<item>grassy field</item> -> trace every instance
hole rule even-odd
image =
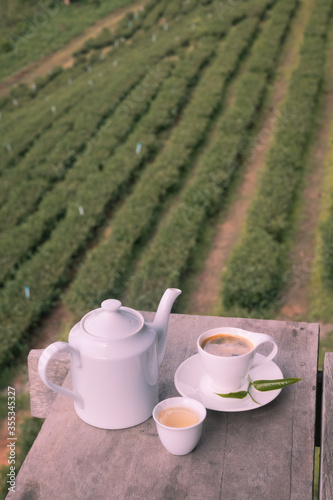
[[[333,325],[332,237],[333,233],[332,167],[333,121],[325,109],[333,109],[332,32],[332,1],[260,0],[224,3],[207,0],[149,0],[143,9],[125,13],[113,30],[104,29],[76,48],[74,66],[57,68],[35,79],[35,85],[15,85],[0,100],[0,229],[0,360],[2,388],[7,386],[32,345],[37,345],[47,325],[60,316],[51,336],[66,338],[69,326],[107,297],[116,297],[135,309],[154,310],[165,287],[181,287],[184,292],[176,307],[178,312],[197,313],[194,297],[200,291],[210,297],[210,304],[199,313],[312,321]],[[54,13],[29,41],[20,41],[16,50],[0,55],[0,78],[5,78],[34,60],[61,47],[93,21],[130,2],[122,1],[100,1],[98,6],[77,2],[68,7],[54,3]],[[321,172],[317,181],[319,194],[307,197],[305,189],[314,171]],[[235,222],[233,218],[241,192],[248,196],[243,213]],[[310,235],[303,252],[295,251],[299,233]],[[310,225],[304,215],[307,201],[316,209]],[[332,335],[322,338],[322,351],[332,349]],[[221,244],[232,235],[232,243],[227,247]],[[251,190],[245,186],[251,174]]]

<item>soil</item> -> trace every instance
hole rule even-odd
[[[21,83],[32,84],[36,77],[43,76],[49,72],[53,68],[57,66],[61,66],[65,68],[71,67],[74,63],[73,53],[81,47],[87,39],[97,36],[104,28],[108,28],[112,32],[120,20],[130,11],[135,12],[141,10],[144,5],[144,2],[129,5],[115,10],[107,16],[99,20],[69,42],[65,47],[30,64],[1,83],[0,88],[0,97],[9,92],[11,87],[16,84]]]
[[[73,320],[71,315],[62,302],[59,302],[53,309],[50,314],[49,314],[43,319],[36,335],[36,339],[33,344],[32,348],[37,349],[43,349],[56,340],[65,335],[68,336],[70,328],[74,325]],[[64,331],[67,327],[68,331]]]
[[[280,113],[279,109],[287,91],[290,74],[297,64],[300,45],[302,41],[302,34],[308,18],[313,2],[309,2],[307,6],[303,5],[294,19],[286,49],[278,69],[270,107],[265,113],[260,131],[257,135],[254,150],[252,156],[246,163],[244,180],[237,188],[224,220],[217,226],[215,237],[203,268],[198,278],[199,288],[194,291],[189,301],[188,311],[197,314],[216,314],[218,310],[221,285],[221,277],[220,273],[224,268],[234,246],[237,241],[244,226],[248,209],[257,187],[259,174],[264,162],[265,155],[269,148],[271,140],[274,134],[274,127],[278,119],[288,119]]]

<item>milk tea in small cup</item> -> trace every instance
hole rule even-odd
[[[205,371],[211,379],[213,392],[226,393],[234,392],[240,389],[245,378],[251,369],[272,360],[277,354],[278,348],[273,338],[266,334],[250,332],[245,330],[229,327],[221,327],[204,332],[197,340],[197,347],[199,355]],[[267,342],[273,345],[272,350],[268,356],[255,360],[255,356],[258,346]]]
[[[174,397],[162,401],[156,405],[153,411],[153,417],[155,421],[159,437],[166,450],[175,455],[184,455],[189,453],[194,449],[198,442],[202,432],[203,422],[206,416],[206,409],[201,403],[193,399],[180,397]]]

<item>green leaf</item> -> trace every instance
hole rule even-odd
[[[247,391],[242,391],[225,394],[214,393],[221,397],[228,398],[243,399],[249,394],[251,398],[255,403],[260,404],[255,400],[250,392],[250,389],[252,385],[256,390],[263,392],[267,392],[268,391],[281,389],[288,385],[290,385],[302,380],[303,379],[297,378],[280,379],[270,380],[263,380],[251,381],[249,377],[249,385]]]
[[[230,398],[243,399],[247,396],[248,392],[246,391],[240,391],[238,392],[237,392],[225,394],[216,393],[218,396],[226,398]]]
[[[250,391],[249,389],[248,392],[248,393],[253,402],[259,405],[262,403],[259,403],[259,402],[255,400]]]
[[[296,383],[303,379],[297,378],[290,378],[288,379],[264,380],[260,380],[254,381],[252,383],[256,390],[263,392],[267,392],[268,391],[281,389],[288,385],[290,385]]]

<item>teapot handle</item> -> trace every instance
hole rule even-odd
[[[50,345],[45,349],[41,355],[38,365],[38,372],[41,379],[46,386],[51,389],[59,393],[73,398],[79,407],[83,409],[83,401],[81,396],[73,391],[62,387],[50,381],[47,376],[46,373],[47,366],[51,358],[58,352],[66,351],[71,354],[71,360],[76,367],[81,367],[81,362],[80,353],[76,349],[65,342],[58,341]]]

